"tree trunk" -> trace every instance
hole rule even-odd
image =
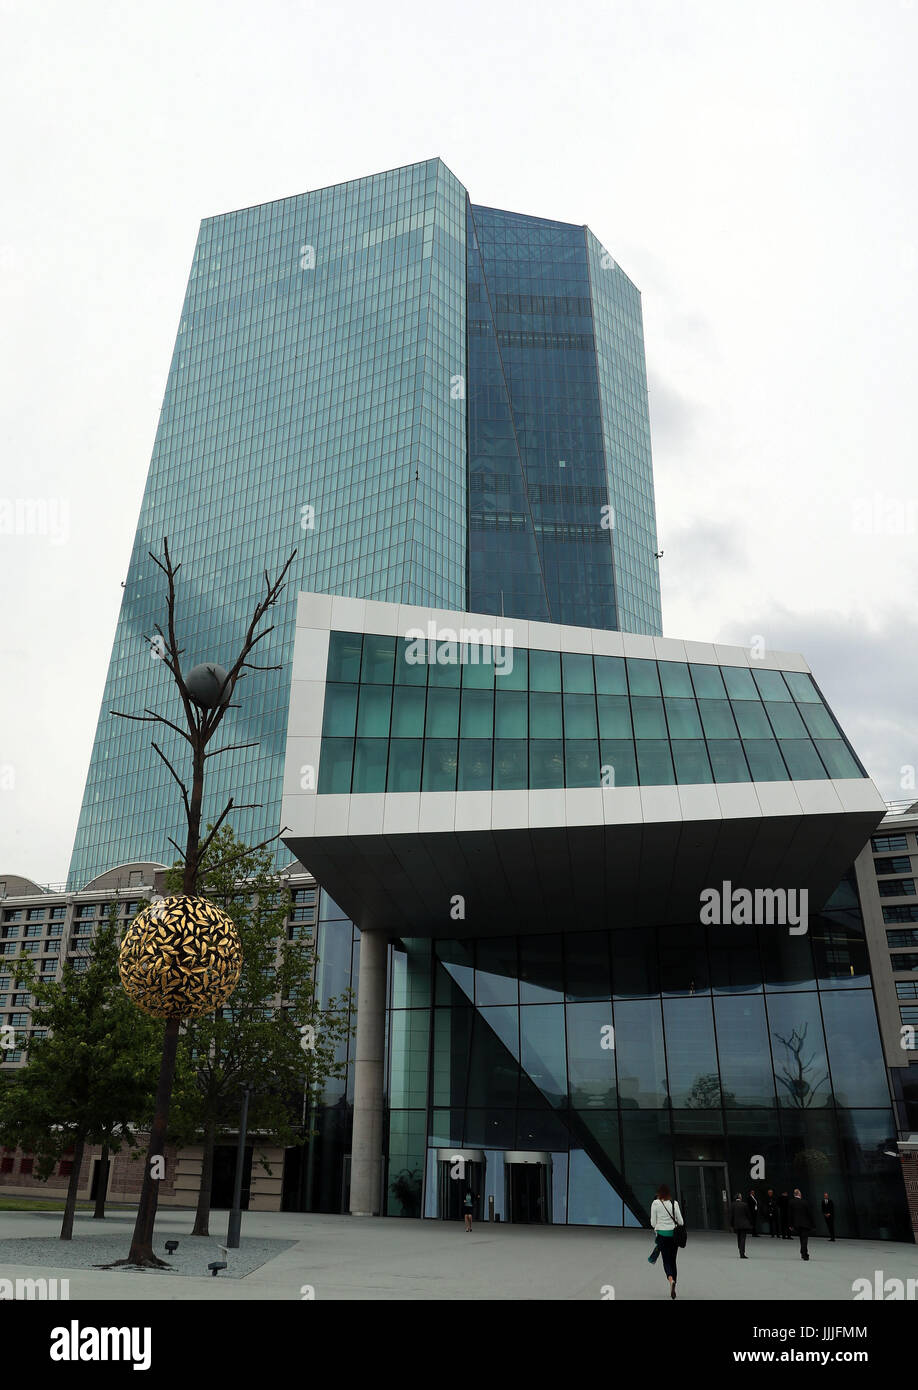
[[[209,1236],[209,1216],[211,1199],[216,1131],[216,1121],[210,1116],[205,1123],[201,1176],[194,1226],[191,1235],[196,1236]]]
[[[78,1137],[75,1143],[73,1162],[69,1178],[68,1188],[60,1237],[61,1240],[72,1240],[73,1223],[81,1170],[85,1141],[83,1137]]]
[[[104,1219],[105,1213],[106,1195],[109,1171],[109,1149],[107,1145],[102,1145],[97,1191],[93,1219]]]
[[[159,1259],[153,1252],[152,1243],[158,1196],[159,1176],[154,1177],[152,1170],[157,1157],[163,1164],[170,1100],[175,1069],[180,1022],[180,1018],[169,1018],[165,1025],[161,1066],[155,1104],[155,1111],[145,1166],[140,1199],[129,1255],[126,1259],[114,1263],[162,1267],[168,1267],[166,1262]]]

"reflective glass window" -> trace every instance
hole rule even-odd
[[[660,679],[664,696],[671,697],[693,699],[694,693],[689,672],[687,665],[682,663],[661,661],[658,665]]]
[[[780,748],[792,779],[799,780],[827,779],[828,775],[811,741],[808,739],[780,740]]]
[[[709,739],[737,739],[737,730],[729,702],[724,700],[699,699],[698,705],[705,735]]]
[[[565,784],[570,787],[600,787],[600,773],[599,744],[594,740],[565,740]]]
[[[668,722],[670,735],[673,740],[694,739],[702,738],[702,727],[695,699],[666,698],[665,703],[666,717]]]
[[[563,744],[561,739],[534,739],[529,744],[529,786],[531,790],[542,789],[555,789],[564,787],[564,767]]]
[[[565,693],[563,697],[564,723],[565,739],[597,739],[597,730],[595,700],[592,695]]]
[[[793,1109],[831,1106],[832,1096],[818,996],[815,991],[767,996],[769,1029],[779,1105]]]
[[[329,648],[326,681],[350,683],[359,681],[362,646],[362,634],[334,631],[329,634]]]
[[[743,739],[743,746],[752,776],[754,781],[781,781],[788,780],[789,776],[780,752],[778,744],[772,739]]]
[[[635,738],[640,739],[666,739],[668,731],[661,698],[632,696],[631,704]]]
[[[743,667],[728,667],[721,667],[721,673],[729,698],[738,701],[759,700],[759,695],[750,670]]]
[[[413,686],[398,686],[394,688],[391,736],[401,738],[422,736],[424,727],[426,693],[424,689]]]
[[[763,996],[744,996],[716,997],[714,1004],[717,1045],[724,1107],[776,1106],[775,1087],[771,1066],[767,1023]]]
[[[610,786],[637,786],[637,769],[634,743],[629,740],[614,740],[602,739],[600,745],[600,761],[602,769],[609,769],[601,775],[604,779],[601,785]]]
[[[673,1106],[696,1109],[719,1108],[722,1103],[713,1023],[712,1002],[709,996],[664,999],[663,1005],[670,1098]]]
[[[354,740],[342,738],[322,738],[321,753],[317,791],[322,794],[348,794],[350,790],[351,777],[354,749]]]
[[[678,740],[674,738],[671,745],[678,784],[706,784],[714,781],[705,744],[702,740]]]
[[[392,685],[363,685],[360,689],[357,722],[357,736],[387,739],[389,735],[392,698]]]
[[[386,775],[388,748],[388,740],[384,738],[357,738],[355,745],[354,767],[352,793],[380,793],[386,791]]]
[[[737,740],[720,739],[709,742],[708,750],[716,782],[748,782],[750,778],[741,743]]]
[[[699,700],[711,700],[726,699],[726,693],[720,671],[717,666],[698,663],[690,663],[690,671],[696,695]]]
[[[457,789],[461,791],[490,790],[492,786],[492,751],[493,745],[491,739],[462,737],[459,741],[459,765]]]
[[[496,739],[494,746],[494,789],[499,790],[518,790],[527,788],[527,760],[528,744],[525,739]]]
[[[740,734],[743,738],[760,739],[769,739],[773,738],[773,732],[763,705],[758,702],[746,701],[738,702],[731,706]]]
[[[531,739],[560,739],[563,733],[561,695],[556,693],[544,692],[532,692],[529,697],[530,735]]]
[[[456,791],[458,756],[457,738],[427,738],[424,742],[424,762],[422,782],[422,791]]]
[[[527,737],[527,698],[525,693],[505,690],[498,686],[495,696],[495,732],[498,739],[523,739]]]
[[[593,660],[591,654],[564,652],[562,656],[562,689],[566,692],[593,694],[594,688]]]
[[[779,702],[791,700],[791,696],[780,671],[757,668],[753,668],[753,676],[760,693],[762,700],[766,702],[775,701]]]
[[[358,686],[354,684],[338,684],[328,683],[325,688],[325,699],[323,723],[323,737],[351,737],[355,734]]]
[[[856,777],[861,777],[862,773],[849,749],[840,739],[825,740],[817,738],[816,747],[830,777],[840,779]]]
[[[636,746],[639,774],[640,785],[673,785],[675,778],[669,744],[666,740],[638,740]]]
[[[451,688],[432,688],[428,689],[425,737],[429,739],[454,738],[458,735],[459,713],[459,690]]]
[[[632,696],[647,696],[651,697],[660,695],[660,688],[659,679],[655,662],[650,660],[628,657],[626,661],[629,688]]]
[[[789,703],[766,702],[765,707],[777,738],[799,739],[807,737],[807,730],[795,705]]]
[[[392,684],[394,671],[395,637],[366,633],[363,640],[363,653],[360,680],[365,683],[377,683]]]
[[[531,690],[554,691],[560,691],[561,687],[560,676],[560,654],[555,652],[536,650],[529,650],[529,686]]]
[[[594,656],[594,666],[597,692],[608,695],[627,695],[628,691],[624,660],[620,657]]]
[[[465,689],[462,693],[460,734],[464,737],[489,738],[493,737],[493,696],[490,690],[476,689]]]
[[[627,1108],[656,1108],[666,1106],[668,1097],[661,1006],[659,999],[642,999],[616,1002],[614,1006],[615,1052],[619,1093],[622,1105]]]

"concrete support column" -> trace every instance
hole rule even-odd
[[[350,1214],[357,1216],[379,1216],[380,1210],[384,1113],[384,1074],[386,979],[388,938],[382,931],[361,931],[355,1051],[354,1103],[350,1185]]]

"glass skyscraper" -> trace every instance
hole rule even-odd
[[[170,678],[144,640],[164,615],[162,576],[149,557],[166,535],[180,570],[178,596],[183,662],[230,661],[257,597],[264,569],[274,574],[296,546],[289,584],[259,658],[282,669],[255,674],[231,718],[233,741],[261,746],[213,761],[207,792],[214,815],[230,796],[261,809],[240,814],[235,829],[255,842],[277,831],[294,613],[298,590],[579,623],[649,634],[661,632],[647,396],[639,293],[586,228],[471,205],[466,189],[438,159],[204,220],[195,249],[112,653],[70,868],[71,888],[120,862],[170,857],[181,811],[168,771],[152,758],[141,727],[109,713],[176,709]]]

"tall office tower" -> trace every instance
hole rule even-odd
[[[122,861],[170,858],[181,811],[167,769],[153,760],[142,727],[109,714],[175,707],[169,676],[144,640],[164,614],[163,577],[148,556],[167,538],[180,570],[178,600],[185,663],[229,660],[259,594],[262,572],[275,573],[296,546],[289,585],[260,658],[282,669],[255,674],[232,718],[233,740],[261,746],[216,760],[208,790],[214,815],[229,795],[261,807],[238,818],[235,829],[254,840],[277,832],[296,596],[300,590],[659,634],[661,627],[644,356],[639,293],[586,228],[472,206],[465,189],[438,158],[387,172],[203,221],[195,250],[115,637],[70,869],[72,888]]]

